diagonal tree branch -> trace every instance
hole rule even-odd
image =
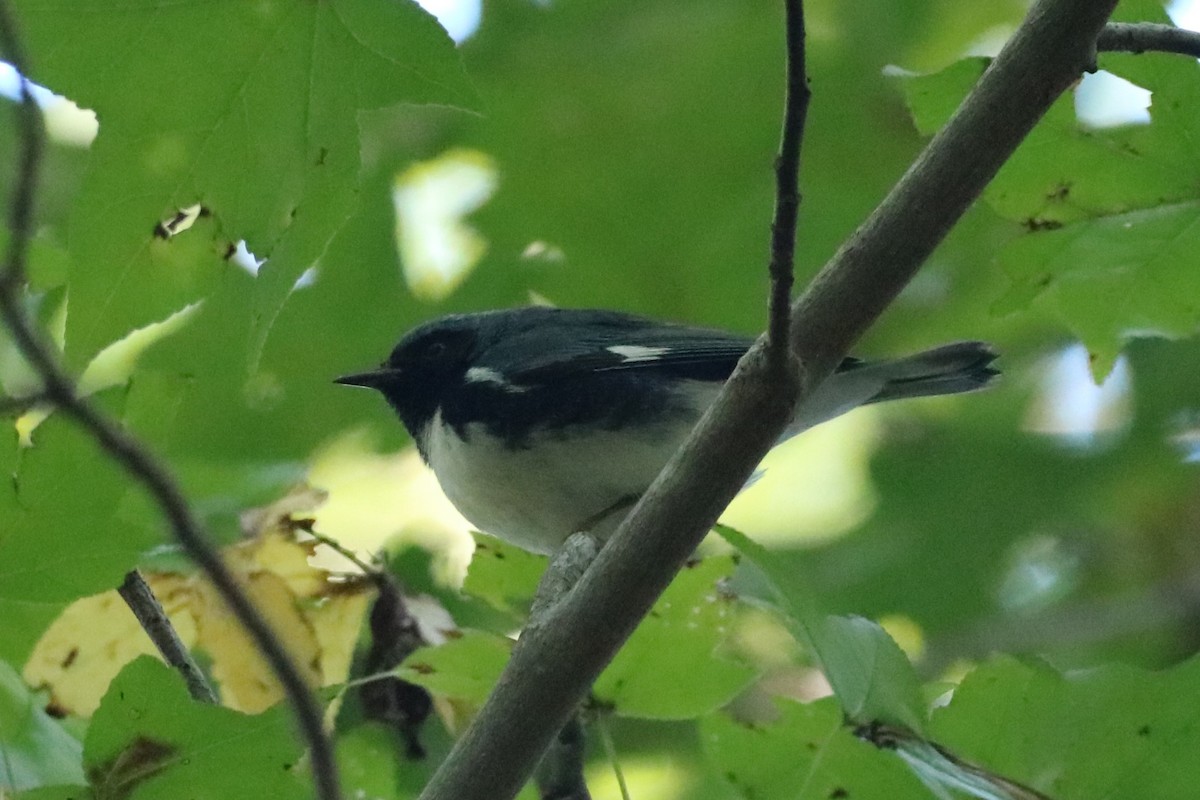
[[[476,800],[512,797],[519,791],[544,750],[602,670],[745,481],[787,423],[796,397],[790,371],[765,356],[762,339],[741,362],[714,406],[623,523],[575,588],[551,610],[548,622],[523,636],[491,697],[422,794],[423,800]],[[1058,96],[1095,63],[1095,42],[1117,0],[1039,0],[945,129],[937,135],[881,205],[836,254],[793,307],[791,338],[803,366],[801,397],[814,389],[903,287]]]
[[[21,77],[21,100],[19,107],[20,154],[17,184],[11,195],[9,246],[0,273],[0,313],[21,353],[42,379],[44,396],[81,427],[154,498],[177,540],[208,577],[255,642],[282,685],[310,750],[310,759],[318,796],[324,800],[338,800],[340,791],[332,748],[323,728],[320,707],[273,631],[249,600],[212,545],[170,472],[134,437],[77,394],[73,381],[61,366],[21,303],[28,246],[31,239],[36,190],[44,138],[41,114],[25,80],[28,64],[7,1],[0,0],[0,48]]]

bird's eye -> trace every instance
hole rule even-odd
[[[448,345],[443,341],[434,341],[427,346],[424,353],[425,360],[432,361],[439,360],[445,356],[448,350]]]

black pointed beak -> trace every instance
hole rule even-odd
[[[400,370],[382,367],[371,371],[343,376],[335,379],[335,383],[344,385],[365,387],[380,390],[385,386],[391,384],[400,374]]]

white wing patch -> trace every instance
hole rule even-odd
[[[634,362],[645,362],[656,361],[671,350],[666,347],[652,347],[630,345],[626,346],[612,346],[605,349],[610,352],[623,358],[623,363]]]
[[[496,386],[508,392],[517,393],[527,391],[526,387],[517,386],[508,382],[499,371],[486,367],[471,367],[465,374],[466,381],[470,383],[484,383]]]

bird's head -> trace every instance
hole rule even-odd
[[[425,428],[449,392],[461,385],[477,348],[478,330],[467,318],[445,317],[421,326],[408,333],[396,346],[386,361],[374,370],[340,377],[335,380],[340,384],[371,388],[381,392],[398,414],[412,436],[420,441]]]

